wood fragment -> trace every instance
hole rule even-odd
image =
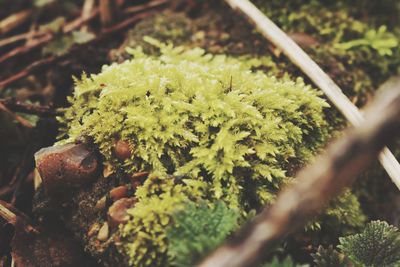
[[[105,27],[111,25],[113,21],[114,15],[114,8],[112,4],[112,0],[100,0],[99,6],[100,10],[100,19],[103,27]]]
[[[355,105],[345,96],[339,86],[312,60],[295,42],[248,0],[225,0],[233,9],[241,12],[251,22],[255,25],[264,37],[277,47],[297,66],[324,92],[329,99],[351,124],[355,125],[359,125],[363,123],[364,119],[362,115]],[[394,156],[386,146],[379,156],[379,160],[386,171],[400,191],[400,165]]]
[[[0,35],[5,34],[9,32],[22,24],[28,20],[32,16],[33,12],[33,10],[29,9],[25,9],[11,15],[0,21]]]
[[[397,138],[400,133],[400,82],[389,91],[380,96],[366,112],[366,121],[350,131],[344,136],[329,146],[327,152],[308,167],[299,172],[293,185],[287,187],[279,194],[275,203],[270,208],[266,207],[262,213],[235,239],[218,249],[201,263],[199,267],[236,267],[255,266],[262,257],[289,234],[302,227],[320,211],[330,200],[341,192],[343,188],[352,184],[360,172],[369,166],[378,155],[382,147]]]
[[[30,221],[28,217],[17,210],[7,202],[0,200],[0,217],[1,217],[9,223],[15,226],[19,223],[23,230],[27,233],[38,233],[39,231],[34,227],[30,224]]]
[[[81,17],[83,20],[87,20],[90,16],[95,6],[95,0],[85,0],[83,5]],[[88,26],[86,25],[84,25],[81,27],[81,31],[86,31],[88,30]]]
[[[8,98],[6,99],[0,99],[0,103],[7,107],[10,110],[14,112],[18,112],[46,117],[51,117],[59,115],[61,115],[61,112],[56,110],[53,108],[49,106],[40,105],[34,104],[24,103],[12,98]]]
[[[0,110],[2,110],[6,113],[10,115],[12,117],[22,125],[28,128],[33,128],[33,125],[28,121],[22,117],[16,114],[7,108],[6,106],[1,103],[0,104]]]
[[[128,14],[136,13],[150,8],[154,8],[162,6],[171,1],[169,0],[156,0],[154,1],[150,1],[149,3],[142,5],[134,6],[125,8],[123,11],[123,13]]]

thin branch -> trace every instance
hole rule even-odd
[[[82,10],[81,18],[83,19],[87,19],[91,14],[93,9],[94,9],[95,5],[95,0],[85,0],[83,5]],[[87,25],[83,25],[81,28],[82,31],[87,31]]]
[[[22,24],[28,20],[32,15],[34,10],[28,9],[25,10],[23,10],[11,15],[0,21],[0,34],[4,34],[9,32]]]
[[[369,166],[377,156],[383,146],[399,137],[400,131],[400,82],[385,95],[380,96],[366,113],[366,121],[329,146],[326,154],[322,156],[312,165],[300,171],[293,185],[289,186],[280,193],[275,203],[270,208],[266,208],[236,239],[218,249],[201,263],[199,267],[241,267],[254,266],[270,250],[289,234],[302,227],[322,209],[330,199],[336,196],[347,186],[352,184],[360,172]]]
[[[113,11],[112,0],[98,0],[100,1],[99,5],[100,11],[100,19],[103,27],[111,25],[114,17]]]
[[[137,13],[149,8],[154,8],[159,7],[168,3],[171,0],[154,0],[156,1],[151,1],[148,3],[143,5],[128,7],[124,9],[123,13],[128,14]]]
[[[9,98],[7,99],[0,99],[0,103],[7,107],[10,110],[15,112],[19,112],[23,113],[36,115],[46,117],[51,117],[56,116],[61,114],[62,113],[49,106],[46,106],[34,104],[24,103],[14,99]]]
[[[0,63],[2,63],[16,56],[22,55],[27,53],[51,41],[55,37],[53,34],[49,33],[35,40],[34,40],[28,44],[17,47],[10,51],[0,57]],[[84,24],[87,23],[93,19],[98,13],[98,8],[97,8],[93,10],[92,11],[91,15],[85,18],[80,17],[70,22],[63,27],[63,32],[66,33],[70,32],[78,28]]]
[[[359,125],[365,120],[357,108],[343,93],[337,84],[310,58],[295,42],[248,0],[225,0],[232,8],[243,13],[250,22],[254,23],[264,37],[277,47],[282,50],[285,55],[296,65],[323,91],[329,99],[346,118],[354,125]],[[389,149],[385,147],[379,157],[381,163],[392,180],[400,190],[400,165]]]
[[[0,81],[0,89],[2,89],[8,86],[14,82],[22,78],[27,76],[32,72],[40,68],[53,62],[55,58],[54,56],[50,56],[43,59],[41,59],[32,63],[22,70],[16,73],[5,79]]]
[[[23,214],[15,209],[15,208],[8,203],[4,201],[0,200],[0,217],[1,217],[9,223],[15,226],[19,221],[23,226],[24,231],[28,233],[38,233],[38,230],[29,223],[29,221],[28,217]]]
[[[22,41],[27,39],[28,38],[35,38],[40,37],[47,34],[46,32],[38,31],[33,32],[29,31],[30,32],[27,32],[8,37],[4,39],[0,40],[0,47],[1,47],[12,44],[16,42]]]
[[[33,126],[30,122],[18,115],[9,110],[8,108],[1,103],[0,104],[0,110],[2,110],[8,114],[24,126],[28,128],[33,128]]]

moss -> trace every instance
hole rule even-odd
[[[238,206],[240,193],[247,182],[252,181],[267,184],[272,195],[286,177],[284,167],[290,161],[306,162],[319,145],[323,143],[326,136],[322,111],[327,104],[319,98],[317,93],[301,81],[277,80],[260,72],[251,72],[247,64],[235,59],[224,56],[205,55],[203,50],[199,49],[184,51],[181,47],[161,46],[162,56],[158,58],[149,57],[137,51],[135,59],[104,68],[102,73],[89,78],[85,76],[77,83],[72,107],[65,114],[68,137],[64,142],[74,142],[83,136],[90,137],[99,148],[107,161],[129,173],[145,170],[164,174],[187,175],[194,177],[202,177],[213,184],[213,194],[216,199],[225,198],[234,206]],[[129,141],[134,148],[131,158],[121,162],[114,157],[112,151],[114,144],[120,139]]]
[[[235,58],[222,55],[212,55],[199,48],[189,49],[163,44],[149,37],[146,41],[159,49],[156,56],[146,55],[140,47],[128,50],[135,57],[122,63],[103,67],[103,71],[96,75],[84,75],[76,83],[74,96],[70,99],[71,105],[60,120],[64,126],[59,142],[75,142],[81,140],[90,140],[98,147],[104,159],[104,163],[128,174],[140,171],[148,171],[152,174],[136,192],[137,204],[128,211],[132,219],[118,231],[123,241],[119,244],[119,251],[129,256],[131,266],[163,266],[167,264],[168,239],[165,228],[173,223],[172,216],[184,207],[188,201],[206,201],[212,203],[221,199],[229,208],[237,209],[244,218],[255,209],[273,201],[280,187],[289,181],[294,171],[308,161],[326,140],[328,134],[323,110],[329,106],[315,90],[299,79],[292,81],[285,74],[280,80],[257,69],[269,62],[269,57],[257,59],[246,57]],[[357,201],[348,193],[337,206],[333,205],[328,215],[356,227],[359,222],[352,219],[360,212]],[[129,143],[132,150],[131,156],[124,160],[118,159],[113,152],[114,147],[119,139]]]
[[[132,266],[167,266],[167,255],[168,243],[167,239],[166,228],[171,225],[172,215],[176,212],[183,208],[188,201],[199,201],[204,193],[203,190],[207,187],[203,182],[186,180],[177,185],[172,177],[167,177],[161,178],[152,174],[146,181],[143,187],[139,188],[136,194],[138,203],[132,208],[128,212],[132,219],[120,229],[123,240],[120,250],[129,256],[129,264]]]
[[[312,0],[302,1],[293,0],[285,1],[258,1],[253,1],[274,21],[288,33],[299,33],[310,36],[316,40],[314,44],[304,46],[307,52],[339,85],[350,98],[357,104],[361,106],[365,104],[381,83],[397,72],[400,65],[400,49],[398,45],[400,36],[396,29],[387,30],[385,25],[375,24],[381,22],[375,19],[377,15],[375,11],[384,8],[386,3],[374,4],[364,1],[328,1],[324,2]],[[371,13],[361,14],[361,10]],[[397,6],[393,2],[393,7]]]

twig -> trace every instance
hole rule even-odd
[[[51,117],[56,116],[61,114],[62,113],[58,111],[50,107],[51,106],[46,106],[34,104],[24,103],[14,99],[10,98],[6,99],[0,99],[0,103],[7,107],[10,110],[16,112],[21,112],[23,113],[36,115],[46,117]]]
[[[38,31],[33,32],[29,31],[21,34],[16,35],[0,40],[0,47],[1,47],[12,44],[16,42],[24,40],[28,38],[35,38],[40,37],[47,34],[46,32]]]
[[[1,103],[0,104],[0,110],[2,110],[8,114],[24,126],[28,128],[33,128],[33,126],[30,122],[18,115],[9,110],[8,108]]]
[[[29,52],[53,40],[54,36],[53,34],[49,33],[47,33],[47,34],[33,41],[26,45],[24,45],[17,47],[0,57],[0,63],[2,63],[16,56],[24,54]],[[80,17],[74,20],[67,24],[63,27],[63,32],[66,33],[70,32],[78,28],[82,25],[89,22],[90,21],[98,14],[98,8],[94,9],[89,17],[85,18]]]
[[[320,210],[325,206],[328,200],[339,194],[343,188],[352,184],[360,172],[367,167],[377,156],[382,147],[397,138],[400,133],[400,82],[385,95],[379,97],[367,111],[366,116],[366,121],[349,132],[341,139],[330,145],[325,155],[320,157],[314,164],[300,171],[293,185],[286,188],[279,195],[275,203],[270,208],[266,208],[242,233],[237,239],[219,248],[198,266],[202,267],[237,267],[254,266],[257,261],[262,259],[263,255],[276,245],[288,234],[300,228]]]
[[[123,12],[126,14],[136,13],[144,10],[149,8],[153,8],[161,6],[171,1],[169,0],[155,0],[157,1],[152,1],[146,4],[142,5],[129,7],[125,8]]]
[[[19,26],[28,20],[31,16],[33,12],[31,9],[25,9],[27,10],[23,10],[11,15],[0,21],[0,34],[5,34]]]
[[[6,87],[16,81],[24,77],[25,77],[35,70],[39,68],[49,64],[53,62],[55,58],[54,56],[50,56],[48,57],[34,62],[28,66],[24,69],[3,80],[0,81],[0,90]]]
[[[15,226],[18,222],[22,223],[24,231],[28,233],[38,233],[38,230],[32,226],[29,222],[29,221],[28,217],[18,211],[8,203],[4,201],[0,200],[0,216],[4,219],[9,223]]]
[[[83,19],[87,19],[90,15],[95,6],[95,0],[85,0],[83,5],[81,17]],[[82,31],[87,31],[87,25],[83,25],[81,28]]]
[[[251,22],[255,24],[265,38],[267,39],[277,47],[314,82],[327,96],[329,99],[348,120],[354,125],[359,125],[365,120],[357,108],[343,93],[337,84],[310,58],[295,42],[248,0],[225,0],[233,9],[241,11]],[[400,165],[389,149],[385,147],[379,156],[380,162],[392,180],[400,190]]]
[[[99,6],[100,10],[100,17],[103,27],[111,25],[113,20],[114,15],[113,14],[114,9],[113,11],[112,1],[110,0],[100,0]]]

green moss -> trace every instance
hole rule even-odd
[[[89,78],[85,76],[77,83],[71,109],[67,110],[65,115],[68,137],[64,142],[76,141],[83,136],[92,138],[108,162],[130,173],[145,170],[162,174],[187,175],[191,177],[202,177],[213,184],[212,192],[216,199],[224,198],[234,206],[238,206],[240,193],[249,181],[266,184],[272,194],[286,177],[284,167],[292,161],[303,163],[309,159],[315,149],[323,142],[326,135],[324,131],[325,122],[322,116],[322,109],[328,105],[321,99],[316,91],[305,85],[302,81],[278,80],[261,72],[252,72],[247,64],[235,59],[224,56],[205,55],[203,50],[199,49],[184,51],[181,47],[161,46],[162,57],[156,58],[149,57],[136,51],[135,59],[117,65],[105,66],[102,73]],[[129,141],[134,146],[131,158],[121,162],[114,157],[112,151],[115,142],[120,139]]]
[[[148,42],[160,49],[158,57],[144,54],[140,48],[129,50],[135,57],[125,62],[104,67],[100,74],[88,76],[84,75],[76,83],[74,96],[70,98],[71,106],[60,120],[64,126],[60,142],[91,141],[98,147],[106,164],[126,173],[149,170],[152,174],[136,192],[137,203],[129,212],[131,220],[119,230],[121,238],[120,251],[128,255],[132,266],[164,266],[168,260],[168,243],[166,227],[173,224],[172,216],[183,208],[188,201],[212,203],[221,199],[230,209],[237,209],[243,217],[253,210],[273,201],[280,187],[288,181],[293,171],[308,161],[319,147],[326,141],[327,129],[323,111],[328,106],[316,90],[307,85],[300,79],[293,81],[286,77],[278,79],[256,70],[262,64],[266,64],[267,58],[257,59],[235,58],[219,55],[205,54],[203,49],[188,49],[162,44],[155,40],[147,38]],[[113,148],[118,140],[129,142],[132,147],[131,157],[122,161],[114,157]],[[341,210],[332,213],[332,217],[352,214],[353,205],[347,205]],[[351,204],[357,205],[355,198]],[[353,220],[346,220],[351,225]],[[360,211],[355,209],[354,214]]]
[[[284,1],[258,1],[253,1],[274,21],[288,33],[299,33],[311,36],[317,41],[313,44],[307,44],[303,46],[307,52],[339,85],[352,100],[360,106],[365,104],[381,83],[397,72],[400,65],[400,49],[398,45],[400,38],[398,29],[387,30],[385,25],[377,24],[381,21],[374,18],[388,15],[385,13],[379,14],[375,12],[385,7],[385,3],[368,3],[373,1],[320,1],[311,0],[303,1],[294,0]],[[397,6],[393,2],[393,9]]]
[[[177,185],[172,177],[161,178],[155,175],[153,175],[148,178],[143,186],[139,188],[136,194],[138,203],[132,208],[128,212],[132,219],[120,229],[123,240],[120,250],[129,256],[131,266],[165,266],[167,263],[167,251],[168,247],[166,229],[171,223],[172,215],[184,207],[188,201],[199,201],[203,195],[207,186],[199,180],[184,180]]]

